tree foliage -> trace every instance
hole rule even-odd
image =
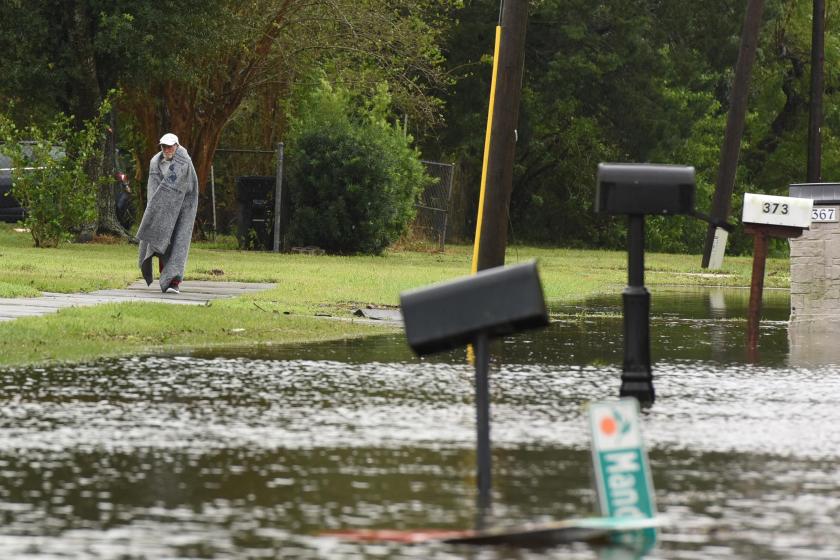
[[[87,122],[98,117],[100,108],[108,93],[117,86],[123,61],[103,55],[101,30],[98,26],[97,14],[110,8],[109,3],[97,0],[64,2],[2,0],[2,17],[0,21],[0,51],[8,54],[0,58],[0,75],[11,79],[0,81],[0,101],[13,103],[14,110],[6,115],[21,126],[35,125],[47,127],[61,114],[70,115],[73,128],[80,132]],[[101,232],[128,236],[116,219],[113,191],[110,183],[103,178],[112,176],[114,169],[114,130],[111,135],[100,137],[98,148],[99,156],[88,160],[86,166],[89,182],[100,185],[97,194],[97,211],[93,221]]]
[[[319,88],[321,78],[361,96],[373,97],[379,84],[388,83],[392,98],[391,117],[407,118],[427,158],[458,162],[462,199],[467,201],[464,231],[473,231],[482,156],[494,32],[500,5],[490,0],[80,0],[65,2],[2,0],[0,23],[0,101],[16,100],[13,121],[47,123],[59,111],[74,115],[77,125],[94,115],[105,91],[118,85],[124,92],[117,113],[123,143],[130,143],[141,163],[148,160],[162,131],[175,130],[192,153],[203,185],[216,148],[221,144],[267,148],[285,139],[289,116],[298,113],[296,92]],[[714,187],[745,6],[744,0],[540,0],[531,2],[510,219],[514,241],[618,248],[624,241],[624,223],[592,213],[595,173],[599,160],[693,164],[698,172],[698,209],[707,211]],[[788,185],[805,177],[810,64],[811,2],[766,0],[733,204],[736,222],[743,191],[785,194]],[[838,75],[831,71],[840,58],[839,7],[828,3],[826,26],[824,123],[823,130],[823,180],[833,180],[840,173]],[[689,220],[656,219],[648,227],[651,250],[700,251],[703,225]],[[739,233],[730,238],[734,251],[747,251],[750,240]]]
[[[297,117],[293,120],[290,138],[291,163],[289,173],[292,204],[292,213],[289,236],[292,244],[317,246],[329,252],[345,254],[359,253],[378,254],[403,234],[414,214],[414,205],[421,190],[429,182],[417,153],[409,144],[410,140],[400,129],[387,121],[390,96],[386,89],[380,88],[375,96],[365,103],[353,98],[347,89],[331,87],[325,82],[305,96]]]
[[[55,247],[63,240],[68,239],[81,224],[91,223],[95,217],[98,184],[89,179],[86,167],[99,156],[98,146],[105,133],[104,118],[110,110],[110,101],[106,100],[100,108],[99,114],[77,131],[73,126],[71,117],[59,114],[54,121],[43,127],[34,123],[25,129],[18,129],[8,117],[0,115],[0,150],[12,160],[12,194],[26,209],[24,224],[30,231],[36,247]]]
[[[553,244],[620,247],[624,242],[624,223],[593,214],[595,174],[599,160],[693,164],[698,176],[697,208],[708,210],[715,182],[745,7],[743,0],[642,0],[590,2],[583,0],[547,0],[531,4],[526,48],[525,75],[510,217],[514,240]],[[767,0],[733,202],[733,219],[736,223],[744,191],[786,194],[789,183],[802,181],[805,175],[808,100],[809,92],[811,3]],[[468,198],[476,201],[490,73],[490,57],[498,4],[483,0],[467,1],[443,48],[450,68],[459,80],[447,98],[447,128],[429,149],[459,161]],[[830,71],[840,52],[836,24],[840,9],[829,4],[826,25],[826,59],[825,124],[823,128],[823,178],[831,179],[838,174],[837,103],[838,77]],[[705,225],[690,219],[651,219],[648,238],[650,249],[700,252]],[[750,249],[749,238],[736,233],[730,245],[736,253]]]
[[[157,150],[157,140],[163,131],[175,131],[193,156],[202,189],[223,130],[243,104],[256,99],[267,111],[250,130],[260,130],[262,141],[270,145],[282,138],[284,124],[282,103],[302,76],[310,75],[313,66],[329,72],[333,80],[351,82],[354,90],[372,92],[377,82],[388,81],[398,110],[424,121],[440,120],[434,89],[445,83],[436,46],[439,4],[437,0],[190,0],[79,0],[63,2],[3,0],[3,16],[0,20],[0,45],[21,58],[0,60],[0,71],[11,79],[0,84],[0,98],[25,100],[34,91],[32,111],[49,115],[61,109],[83,120],[94,113],[106,90],[118,86],[124,93],[118,107],[121,120],[128,120],[137,161],[144,162]]]
[[[154,153],[161,129],[175,131],[191,152],[202,187],[205,183],[213,155],[219,144],[223,130],[246,100],[265,95],[274,98],[272,125],[281,113],[275,101],[285,96],[316,67],[330,71],[334,81],[351,80],[354,90],[372,92],[376,82],[388,81],[399,109],[434,118],[436,103],[430,88],[442,83],[439,54],[434,44],[438,33],[422,16],[432,12],[434,4],[421,0],[363,0],[257,0],[250,2],[219,0],[211,2],[163,2],[170,17],[162,18],[160,2],[122,2],[122,11],[109,10],[107,28],[114,29],[115,53],[131,61],[135,71],[121,82],[127,93],[125,109],[133,115],[146,142],[141,160]],[[272,143],[278,140],[283,130],[272,129],[273,137],[262,136]]]

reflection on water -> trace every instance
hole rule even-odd
[[[651,360],[696,360],[742,364],[749,360],[745,346],[749,291],[743,289],[698,289],[686,291],[660,290],[652,295]],[[552,308],[552,327],[506,340],[495,347],[495,354],[506,364],[621,365],[623,352],[622,304],[620,294],[609,297],[593,298],[579,305],[556,306]],[[369,339],[297,346],[245,348],[195,353],[197,357],[225,356],[282,359],[336,360],[349,363],[415,361],[414,356],[400,334]],[[757,360],[748,361],[764,365],[787,365],[789,358],[787,332],[789,300],[786,290],[766,290],[762,310],[760,350]],[[456,350],[423,359],[435,363],[458,363],[463,362],[464,350]],[[837,363],[840,363],[840,346],[836,351]]]
[[[399,335],[363,341],[210,355],[132,358],[71,367],[0,371],[0,521],[0,555],[4,558],[479,558],[483,559],[598,558],[598,551],[582,545],[546,550],[477,549],[440,545],[360,545],[315,536],[321,530],[357,528],[466,528],[475,520],[473,375],[459,351],[421,361],[412,356]],[[742,292],[654,293],[652,336],[657,403],[643,415],[660,510],[675,522],[662,531],[652,558],[840,558],[840,412],[836,405],[840,376],[833,365],[790,365],[785,324],[787,297],[766,298],[760,359],[747,365],[743,350],[746,298]],[[498,364],[491,377],[495,518],[510,523],[589,515],[593,507],[583,403],[617,395],[621,360],[620,300],[608,298],[560,310],[552,327],[495,345]]]

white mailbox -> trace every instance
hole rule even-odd
[[[810,228],[812,218],[813,200],[809,199],[758,194],[746,193],[744,198],[742,222],[747,223],[772,225],[803,228]]]

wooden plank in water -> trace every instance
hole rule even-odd
[[[595,517],[524,525],[517,527],[502,527],[485,530],[450,530],[430,529],[408,530],[391,530],[369,529],[325,532],[320,535],[358,542],[393,542],[407,544],[417,544],[425,542],[440,542],[452,544],[489,545],[503,545],[527,548],[554,546],[573,542],[608,543],[612,534],[633,532],[660,526],[665,522],[662,518],[643,519],[633,518],[601,518]]]
[[[403,320],[401,311],[398,309],[373,309],[359,308],[354,311],[354,316],[362,317],[373,320],[397,322],[402,322]]]

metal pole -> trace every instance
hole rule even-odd
[[[649,317],[650,295],[644,284],[644,215],[630,215],[628,226],[628,285],[622,293],[624,312],[624,360],[620,396],[634,396],[642,403],[653,403],[655,398],[650,361]]]
[[[454,177],[454,170],[455,168],[454,163],[448,166],[449,171],[448,176],[446,202],[446,207],[443,213],[443,219],[442,230],[440,236],[440,251],[445,252],[445,241],[448,222],[448,214],[450,205],[452,185]]]
[[[273,248],[274,253],[280,252],[281,248],[281,232],[282,188],[284,153],[284,142],[277,143],[277,159],[276,166],[274,212],[274,225]]]
[[[215,186],[214,171],[214,167],[211,163],[210,169],[211,189],[212,220],[214,237],[217,232],[217,222],[216,207]]]
[[[487,178],[494,117],[495,98],[497,86],[502,32],[501,25],[497,25],[495,32],[495,38],[492,74],[489,101],[482,166],[476,221],[476,226],[473,249],[473,255],[471,263],[471,274],[477,273],[479,269],[479,257],[483,227],[483,218],[485,211]],[[472,348],[468,345],[468,356],[472,356]]]
[[[475,385],[477,432],[477,476],[478,496],[477,500],[478,512],[477,528],[483,528],[483,522],[484,516],[491,506],[491,481],[492,463],[490,437],[489,383],[489,340],[486,333],[481,333],[476,336],[474,343],[476,357],[475,362]]]

